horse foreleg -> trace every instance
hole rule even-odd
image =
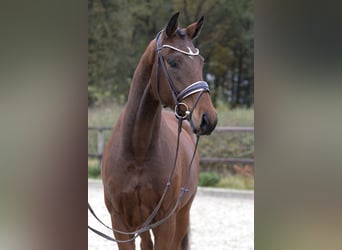
[[[127,228],[122,221],[119,214],[112,213],[114,214],[111,215],[112,223],[112,227],[116,229],[118,229],[122,231],[129,231],[131,230]],[[135,240],[133,240],[128,242],[122,243],[117,242],[119,250],[135,250]],[[123,234],[115,232],[114,232],[114,235],[117,240],[121,241],[125,241],[129,240],[134,236],[132,235]]]
[[[190,202],[178,212],[176,216],[176,231],[175,240],[174,240],[177,245],[175,249],[180,250],[186,250],[190,249],[190,211],[191,203],[193,202]]]
[[[175,249],[174,239],[176,228],[176,219],[174,214],[172,217],[168,219],[165,223],[153,229],[153,231],[155,242],[155,250],[171,250]]]
[[[151,239],[150,232],[148,231],[146,232],[145,232],[140,235],[141,239],[141,250],[153,250],[153,243]]]

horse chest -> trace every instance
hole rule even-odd
[[[120,164],[114,169],[113,174],[114,180],[116,191],[120,193],[120,195],[126,195],[130,196],[136,192],[140,192],[142,190],[152,190],[156,188],[160,185],[162,185],[161,181],[163,178],[158,177],[156,169],[157,167],[153,164],[147,163],[139,164],[133,161],[127,161]]]
[[[130,162],[131,163],[126,162],[126,164],[122,164],[121,167],[116,169],[116,177],[110,182],[112,187],[111,193],[114,194],[113,205],[116,211],[123,216],[130,226],[139,226],[149,215],[158,202],[160,195],[159,193],[162,188],[163,183],[161,182],[153,172],[154,166],[147,164],[138,164]]]

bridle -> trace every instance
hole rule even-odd
[[[139,229],[133,232],[124,232],[110,227],[103,223],[97,216],[88,202],[88,209],[95,218],[103,225],[114,232],[127,235],[132,235],[132,237],[127,240],[117,240],[89,226],[87,227],[92,231],[105,239],[119,243],[126,243],[134,240],[141,234],[162,224],[171,217],[178,207],[181,202],[184,194],[190,190],[187,188],[189,180],[191,167],[196,154],[200,136],[197,135],[194,152],[188,167],[188,172],[184,183],[181,189],[174,207],[165,217],[154,223],[151,223],[160,209],[163,201],[169,188],[171,185],[171,181],[175,170],[178,157],[180,137],[182,129],[182,121],[190,118],[201,96],[205,92],[209,92],[209,87],[206,81],[198,81],[191,84],[180,92],[178,92],[167,70],[161,51],[164,48],[169,48],[187,55],[194,56],[198,56],[200,51],[196,48],[196,52],[192,52],[191,49],[187,52],[167,44],[161,45],[161,35],[163,30],[158,33],[156,38],[157,44],[156,82],[157,94],[161,102],[159,94],[159,66],[160,64],[166,78],[175,103],[174,113],[178,120],[178,129],[176,150],[176,154],[174,159],[173,166],[168,177],[168,179],[165,185],[164,191],[157,205],[151,214]],[[189,108],[186,104],[182,102],[185,98],[194,94],[199,93],[191,110]],[[180,110],[180,106],[184,106],[186,110],[184,114]]]
[[[168,48],[184,54],[190,56],[199,56],[199,50],[196,48],[196,52],[192,52],[188,46],[189,51],[188,52],[167,44],[161,44],[161,37],[163,30],[158,33],[156,37],[157,49],[156,77],[156,91],[158,97],[161,103],[162,101],[159,94],[159,64],[162,69],[172,95],[175,105],[174,111],[177,119],[181,119],[186,120],[184,119],[190,118],[201,96],[205,92],[210,92],[207,82],[203,81],[198,81],[191,84],[181,91],[179,92],[176,87],[171,77],[170,76],[166,66],[164,60],[163,56],[161,52],[163,48]],[[199,93],[195,101],[192,109],[190,110],[187,104],[184,103],[183,100],[191,95],[196,94],[194,93]],[[180,108],[181,106],[185,107],[186,111],[182,113]]]

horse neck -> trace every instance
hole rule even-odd
[[[154,143],[157,138],[159,131],[161,116],[161,107],[159,102],[152,96],[150,82],[152,69],[155,58],[155,50],[153,44],[151,43],[141,58],[139,63],[134,73],[131,85],[124,117],[123,137],[125,153],[132,154],[137,161],[143,161],[155,143]]]

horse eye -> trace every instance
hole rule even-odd
[[[169,60],[168,63],[170,66],[170,67],[175,68],[177,67],[177,65],[176,61],[172,60]]]

